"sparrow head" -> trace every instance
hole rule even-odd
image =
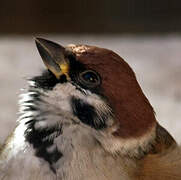
[[[31,84],[29,93],[34,92],[31,88],[41,90],[41,95],[44,94],[42,100],[48,103],[43,105],[39,102],[36,102],[37,108],[43,112],[47,111],[45,120],[39,120],[33,125],[37,128],[42,128],[42,126],[52,126],[52,124],[61,124],[61,127],[73,121],[85,131],[89,131],[92,137],[94,137],[100,143],[103,148],[112,153],[116,152],[120,152],[124,154],[129,154],[135,156],[142,151],[145,152],[149,150],[149,144],[151,144],[155,137],[156,122],[153,109],[149,102],[143,93],[137,81],[134,73],[128,64],[118,55],[111,50],[85,45],[71,45],[64,47],[54,42],[40,38],[36,38],[35,41],[39,52],[45,65],[48,70],[42,75],[32,79],[34,85]],[[56,114],[56,118],[51,116],[52,113]]]

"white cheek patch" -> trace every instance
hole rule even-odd
[[[112,114],[112,110],[111,109],[105,101],[104,101],[98,96],[94,94],[91,95],[86,98],[88,104],[93,105],[91,106],[95,107],[97,113],[100,114],[103,112],[107,112],[107,114]]]
[[[53,90],[53,91],[48,93],[48,96],[55,100],[56,101],[56,105],[60,107],[63,110],[67,111],[71,111],[71,108],[70,103],[71,97],[75,97],[80,99],[86,102],[94,107],[99,111],[103,111],[108,110],[110,111],[110,109],[106,103],[98,96],[95,94],[94,94],[87,90],[84,90],[86,94],[87,95],[85,95],[78,90],[77,91],[76,87],[69,83],[64,83],[66,84],[57,84]]]
[[[112,111],[108,104],[100,97],[97,95],[93,93],[92,93],[88,90],[84,90],[84,92],[83,94],[80,90],[76,89],[76,87],[70,83],[66,83],[64,84],[57,84],[53,90],[53,91],[49,93],[49,97],[51,97],[51,99],[55,99],[56,103],[56,104],[62,111],[67,112],[71,114],[71,117],[73,114],[71,104],[71,98],[74,97],[81,100],[94,108],[96,112],[99,117],[100,118],[98,119],[103,121],[105,119],[101,118],[103,114],[106,114],[111,116],[112,115]],[[111,121],[112,123],[114,122],[112,121]]]

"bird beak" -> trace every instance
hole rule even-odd
[[[36,45],[42,59],[47,68],[55,75],[58,80],[62,74],[66,75],[67,78],[69,78],[68,74],[69,72],[69,61],[65,56],[65,52],[66,54],[65,48],[60,45],[56,43],[45,39],[39,38],[35,38]]]

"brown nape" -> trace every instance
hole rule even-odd
[[[153,147],[149,153],[150,154],[155,154],[167,152],[165,151],[171,148],[175,148],[177,145],[177,144],[173,137],[168,133],[166,129],[165,129],[161,126],[158,124],[157,123],[156,130],[156,136],[155,141],[153,145]]]
[[[119,129],[114,134],[115,136],[119,136],[123,138],[139,137],[146,133],[153,127],[156,122],[153,109],[149,102],[143,93],[137,81],[134,73],[130,67],[122,58],[112,51],[106,49],[90,46],[83,46],[73,46],[71,47],[76,56],[77,60],[81,62],[86,65],[86,67],[94,70],[98,72],[102,78],[102,87],[105,97],[107,97],[109,102],[113,109],[117,121],[115,122],[119,123]]]
[[[170,135],[165,129],[158,125],[156,132],[157,135],[155,147],[155,152],[149,154],[143,158],[143,160],[138,180],[180,180],[181,174],[181,170],[180,172],[181,166],[181,147],[178,146],[174,140]]]

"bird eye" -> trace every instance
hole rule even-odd
[[[101,79],[100,81],[100,76],[95,71],[91,70],[87,70],[85,71],[80,73],[79,78],[81,84],[88,87],[93,88],[99,85],[100,85]]]

